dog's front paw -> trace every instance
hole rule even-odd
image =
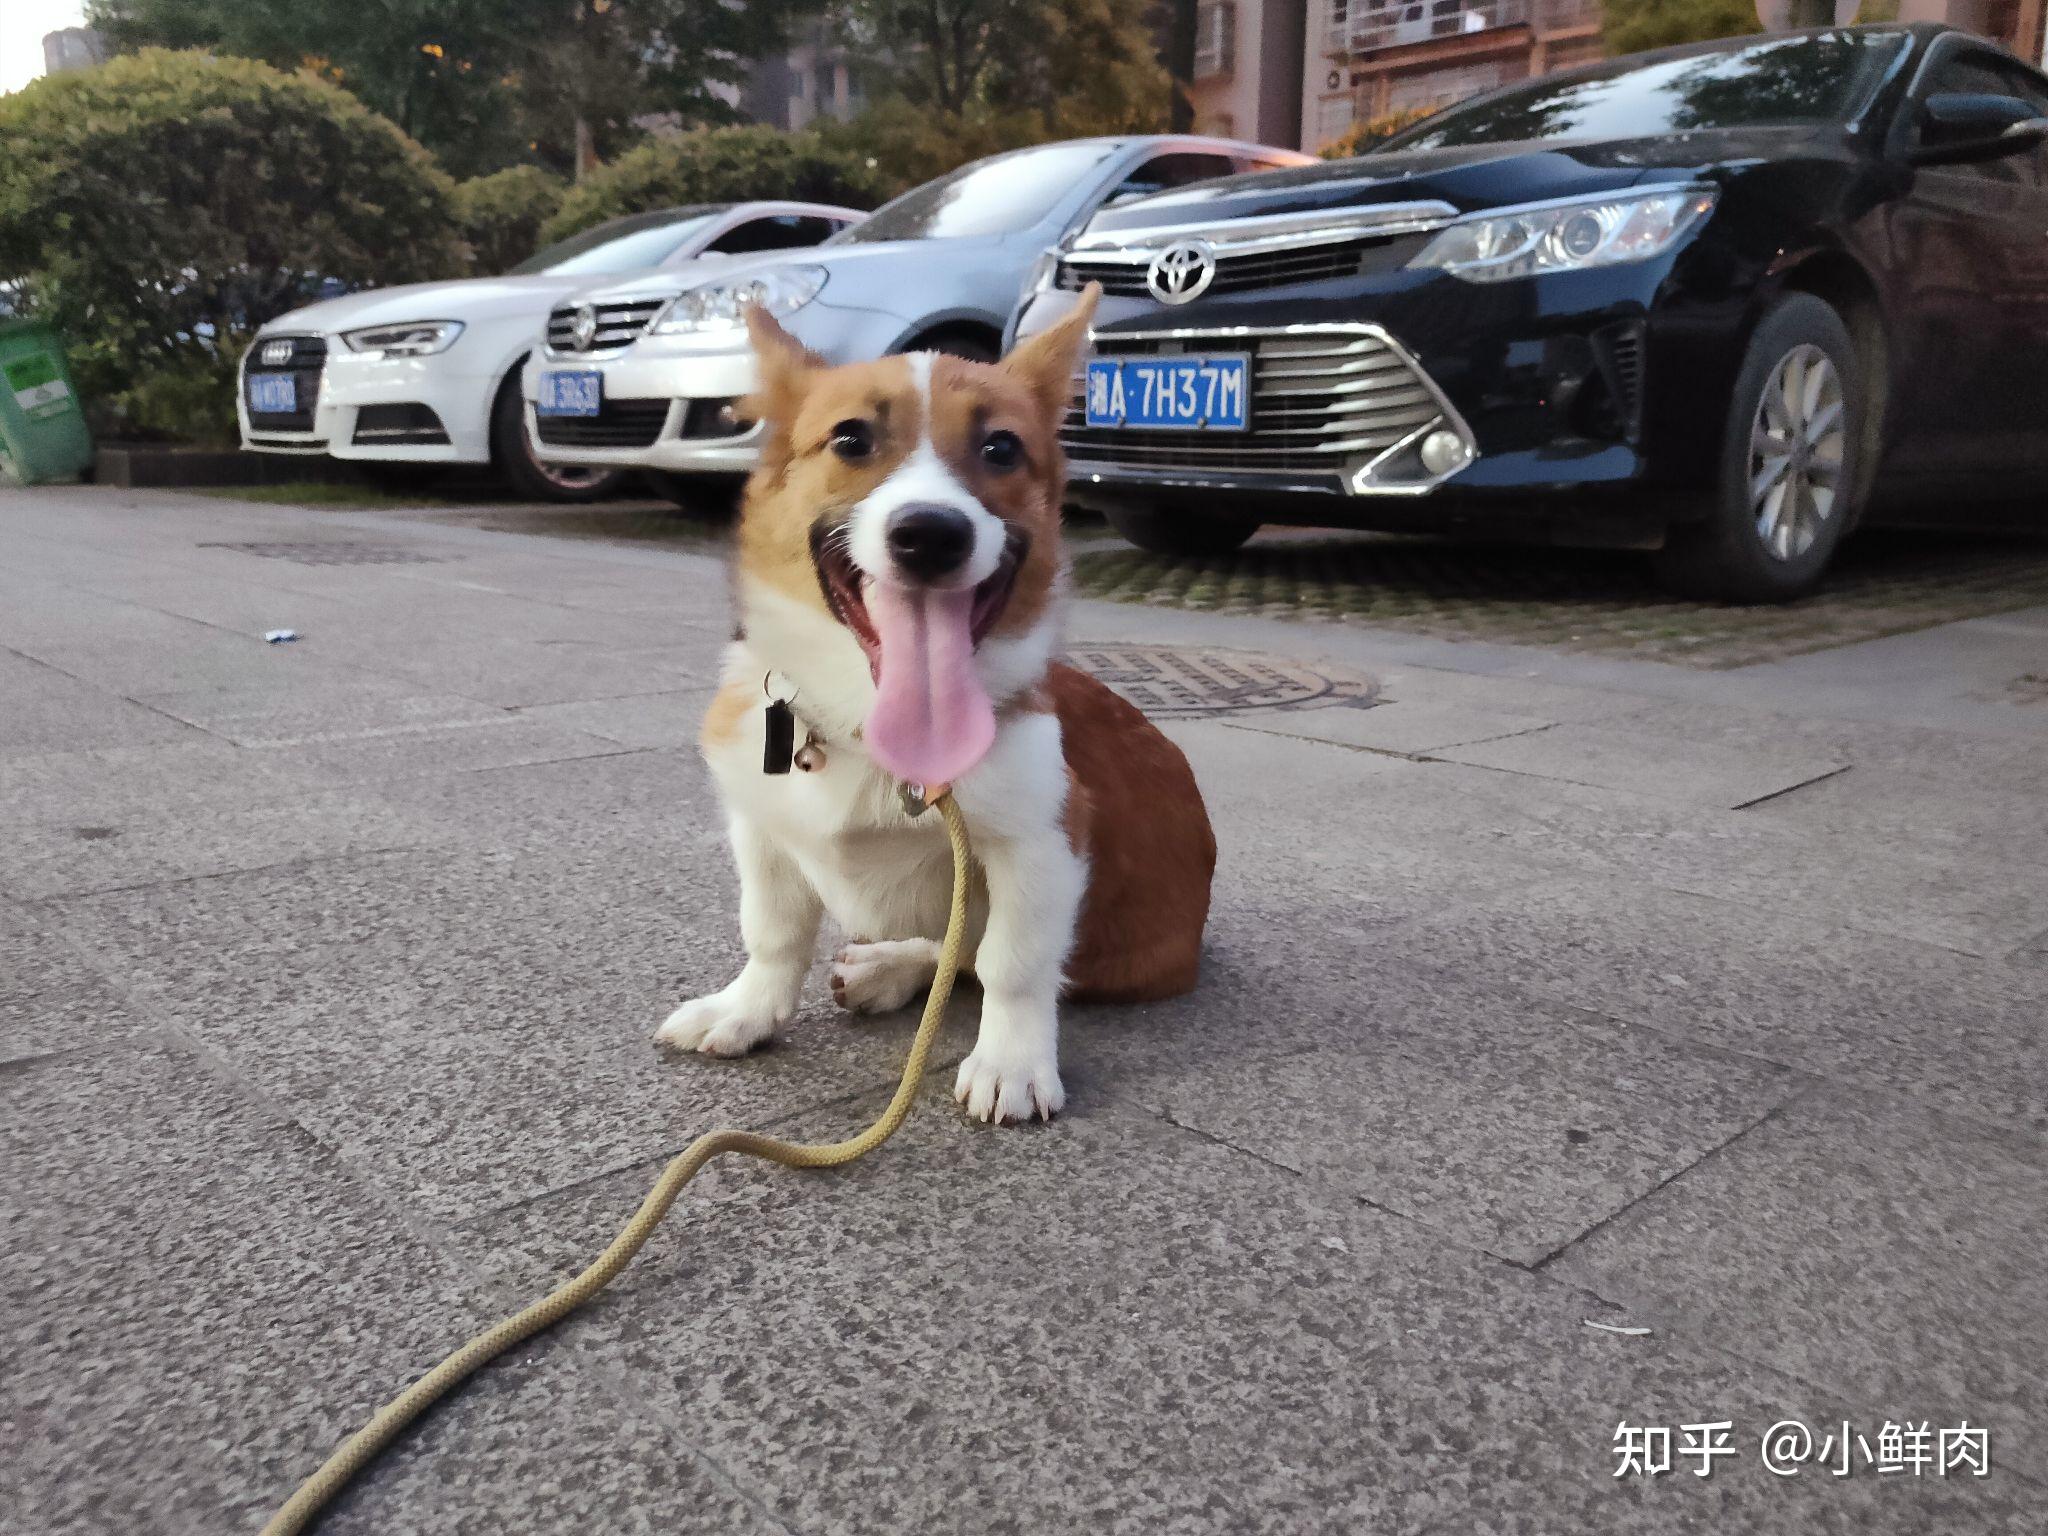
[[[725,1057],[741,1056],[773,1037],[780,1021],[767,1009],[750,999],[734,996],[735,987],[693,1000],[676,1009],[655,1032],[656,1041],[678,1049]]]
[[[961,1064],[956,1078],[955,1097],[974,1118],[991,1123],[1014,1123],[1036,1118],[1049,1120],[1064,1107],[1064,1092],[1054,1054],[1010,1056],[979,1047]]]

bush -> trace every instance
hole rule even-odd
[[[458,183],[454,192],[454,213],[463,236],[471,248],[474,270],[480,274],[500,274],[524,260],[542,246],[541,229],[560,209],[567,185],[560,178],[536,166],[518,166]]]
[[[351,288],[460,274],[468,258],[449,211],[454,188],[420,147],[336,86],[250,61],[150,49],[94,69],[48,77],[0,101],[0,282],[19,282],[26,308],[53,321],[67,337],[78,382],[104,429],[178,434],[191,431],[197,381],[226,379],[248,338],[261,324],[305,302],[324,280]]]
[[[608,219],[682,204],[786,198],[871,208],[879,198],[882,182],[875,170],[811,132],[787,133],[763,126],[703,128],[648,140],[571,188],[557,214],[539,231],[542,244],[560,240]]]
[[[1321,158],[1333,160],[1346,159],[1363,154],[1437,111],[1436,106],[1393,110],[1372,118],[1356,121],[1344,135],[1319,151]]]

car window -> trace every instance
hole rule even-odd
[[[1995,55],[1977,51],[1952,51],[1930,68],[1920,82],[1919,97],[1950,93],[2022,96],[2029,84],[2022,71],[2010,68]],[[2032,182],[2038,180],[2038,150],[1984,161],[1951,164],[1927,169],[2009,183]]]
[[[1018,151],[975,162],[903,194],[866,219],[833,237],[832,244],[1006,234],[1028,229],[1062,206],[1119,147],[1113,142],[1073,141]]]
[[[1903,32],[1833,32],[1766,39],[1706,51],[1692,50],[1588,67],[1501,90],[1463,106],[1449,108],[1376,148],[1375,153],[1540,140],[1630,138],[1717,128],[1847,121],[1863,108],[1908,40]]]
[[[1136,166],[1105,199],[1104,207],[1197,182],[1235,174],[1237,167],[1231,156],[1218,153],[1177,151],[1154,156]]]
[[[1232,164],[1234,174],[1254,174],[1291,168],[1300,163],[1296,161],[1241,155],[1234,158]]]
[[[699,205],[613,219],[548,247],[510,269],[509,276],[542,273],[572,273],[598,276],[624,273],[661,266],[675,251],[701,234],[725,209]]]
[[[747,220],[714,239],[706,248],[710,253],[735,254],[812,246],[818,244],[842,227],[841,222],[820,216],[778,215]]]

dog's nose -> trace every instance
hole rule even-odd
[[[903,574],[918,581],[931,582],[949,575],[966,562],[973,549],[974,529],[966,513],[956,508],[939,504],[915,504],[902,508],[890,522],[886,539],[894,562]]]

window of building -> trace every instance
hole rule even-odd
[[[1200,0],[1196,13],[1196,45],[1192,76],[1197,79],[1232,74],[1235,64],[1235,42],[1237,15],[1235,0]]]

